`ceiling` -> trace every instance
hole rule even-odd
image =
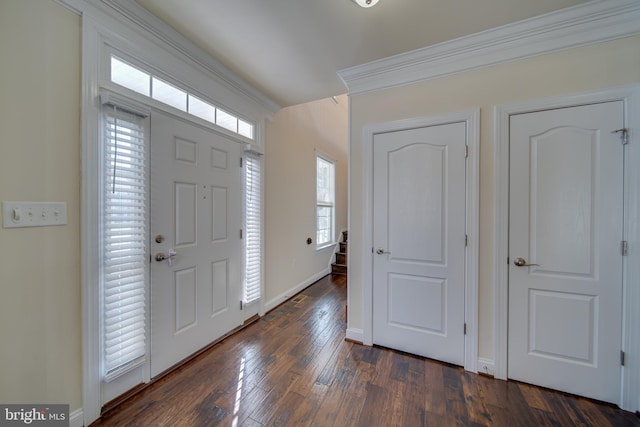
[[[382,0],[374,7],[365,9],[348,0],[135,0],[143,7],[165,22],[283,107],[346,93],[346,89],[337,74],[339,70],[391,56],[539,15],[585,2],[585,0]]]

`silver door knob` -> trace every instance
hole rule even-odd
[[[520,257],[516,257],[513,262],[515,266],[520,267],[538,266],[540,264],[528,264],[526,260]]]
[[[175,258],[177,254],[175,250],[171,249],[172,250],[169,250],[168,254],[163,253],[165,252],[160,252],[156,253],[155,258],[156,262],[161,262],[166,260],[169,265],[171,265]]]
[[[388,254],[391,252],[386,251],[382,248],[377,248],[376,251],[376,253],[380,255],[383,254]]]

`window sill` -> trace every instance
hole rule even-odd
[[[321,245],[317,246],[315,250],[316,250],[316,252],[324,251],[331,248],[335,248],[335,247],[337,244],[337,242],[331,242]]]

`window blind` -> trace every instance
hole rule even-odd
[[[262,261],[262,194],[261,171],[261,160],[258,155],[251,153],[246,153],[246,159],[245,196],[246,200],[245,207],[246,234],[245,247],[245,264],[244,303],[250,303],[257,300],[261,297]]]
[[[103,108],[104,151],[102,201],[102,273],[101,277],[103,341],[103,373],[106,381],[111,380],[143,360],[146,352],[146,292],[148,280],[148,211],[147,207],[148,177],[148,161],[144,118],[106,104]]]

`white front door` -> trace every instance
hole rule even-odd
[[[151,117],[151,245],[152,262],[151,275],[151,378],[156,376],[243,323],[240,302],[242,298],[242,251],[240,231],[242,227],[242,178],[240,164],[242,145],[217,133],[155,111]]]
[[[466,122],[447,124],[376,134],[373,141],[373,240],[375,249],[373,268],[373,343],[459,365],[464,365],[465,237],[465,168]]]
[[[622,319],[622,265],[621,242],[623,238],[623,146],[614,131],[623,127],[623,102],[604,103],[515,115],[510,118],[509,306],[508,377],[514,379],[609,402],[619,402],[621,374],[620,362]]]

